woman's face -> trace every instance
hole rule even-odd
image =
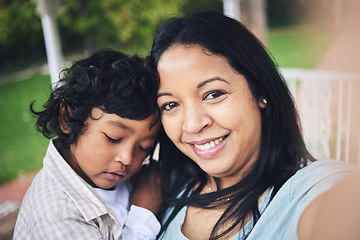
[[[266,107],[259,100],[255,100],[243,75],[239,74],[232,68],[224,57],[212,54],[197,45],[188,46],[180,45],[174,45],[164,52],[160,58],[157,67],[160,77],[160,86],[158,94],[158,104],[162,112],[161,118],[166,133],[178,148],[195,162],[207,173],[211,176],[221,178],[224,185],[222,187],[230,186],[242,178],[243,173],[257,160],[259,154],[261,133],[261,123],[260,108]]]

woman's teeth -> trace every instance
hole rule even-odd
[[[201,145],[194,144],[194,146],[198,149],[202,150],[206,150],[210,149],[214,147],[223,141],[224,139],[225,138],[221,137],[217,139],[209,142],[205,144]]]

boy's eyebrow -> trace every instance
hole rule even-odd
[[[105,123],[112,125],[114,125],[125,130],[132,131],[132,128],[129,127],[118,121],[110,120],[109,120]],[[157,139],[157,134],[149,136],[145,139],[150,139],[152,140]]]
[[[158,93],[157,96],[157,98],[164,96],[172,96],[172,94],[168,93]]]
[[[125,130],[130,130],[130,128],[122,123],[118,121],[110,120],[106,122],[107,124],[114,125]]]

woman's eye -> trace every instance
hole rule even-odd
[[[174,108],[178,106],[178,103],[174,102],[170,102],[166,103],[162,105],[161,105],[160,109],[162,110],[160,111],[169,111]]]
[[[215,90],[208,92],[204,95],[203,100],[208,100],[215,99],[225,94],[226,94],[226,92],[221,90]]]
[[[121,138],[117,139],[112,138],[108,136],[108,135],[104,133],[104,134],[109,142],[113,143],[117,143],[121,142],[122,139]]]

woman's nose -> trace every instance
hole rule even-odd
[[[190,133],[198,133],[203,129],[207,127],[211,126],[212,122],[211,116],[207,113],[208,112],[199,106],[197,107],[193,105],[192,105],[183,109],[183,117],[182,130],[187,132]]]

